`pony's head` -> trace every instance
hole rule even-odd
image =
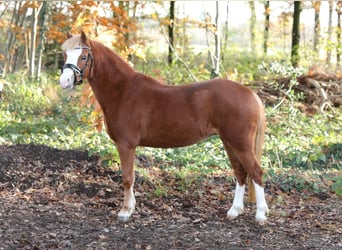
[[[91,70],[93,59],[91,50],[90,43],[84,32],[82,31],[81,35],[73,35],[68,32],[67,34],[68,38],[62,45],[63,54],[64,60],[64,65],[62,69],[62,73],[60,77],[60,84],[62,88],[73,88],[75,84],[81,84],[84,78],[87,78]]]

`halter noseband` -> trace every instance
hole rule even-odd
[[[75,77],[74,78],[74,84],[79,85],[83,82],[83,80],[84,72],[88,66],[89,60],[90,58],[91,60],[90,71],[92,66],[93,60],[92,54],[91,52],[91,48],[86,46],[80,46],[73,49],[87,49],[89,52],[87,57],[86,62],[83,68],[81,69],[76,65],[69,63],[63,65],[62,71],[67,68],[71,69],[73,72]]]

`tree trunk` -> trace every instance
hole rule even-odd
[[[128,11],[128,15],[130,16],[130,20],[136,23],[137,21],[136,17],[137,9],[139,2],[137,1],[129,1],[132,2],[132,5]],[[137,39],[137,33],[135,32],[131,32],[130,37],[130,41],[136,43]],[[134,65],[136,64],[136,60],[137,58],[135,54],[136,53],[133,53],[129,55],[129,59],[133,64]],[[131,9],[132,11],[130,11]],[[129,13],[131,12],[131,14]]]
[[[48,6],[48,2],[43,2],[40,13],[38,23],[38,25],[40,29],[39,35],[37,59],[36,76],[37,79],[40,78],[42,65],[42,56],[44,47],[45,35],[45,31],[47,30],[44,24],[47,18]]]
[[[342,27],[341,22],[342,22],[341,18],[342,14],[342,1],[338,1],[336,6],[337,18],[338,18],[337,23],[337,35],[336,33],[337,40],[336,53],[336,57],[337,65],[341,65],[342,46],[342,41],[341,37],[342,29],[341,31]]]
[[[268,46],[269,35],[270,19],[270,1],[265,1],[264,5],[264,9],[265,13],[264,12],[265,18],[264,36],[264,45],[263,43],[264,52],[265,56],[267,54]]]
[[[173,61],[173,52],[172,48],[174,48],[174,24],[175,14],[174,16],[175,10],[175,1],[170,1],[169,15],[170,21],[169,19],[168,32],[169,45],[168,52],[168,64],[171,65]]]
[[[182,33],[181,42],[182,54],[184,57],[185,51],[186,51],[188,47],[188,43],[187,30],[186,31],[187,26],[187,22],[183,19],[182,24]],[[185,7],[183,2],[182,11],[183,11],[182,16],[184,17],[186,16],[185,11]],[[181,39],[177,37],[177,40]]]
[[[210,68],[211,78],[214,78],[219,76],[220,63],[220,34],[221,28],[219,18],[220,20],[219,13],[219,1],[216,1],[216,9],[215,24],[212,22],[210,14],[204,9],[204,12],[206,16],[205,21],[207,45],[208,45],[208,51],[210,63]],[[214,55],[212,52],[211,47],[211,43],[210,34],[212,30],[214,34],[214,44],[215,42]]]
[[[214,55],[213,56],[210,50],[210,40],[208,34],[208,27],[207,30],[207,39],[209,50],[209,54],[211,61],[210,77],[213,78],[218,77],[220,74],[220,56],[221,52],[220,41],[220,33],[221,27],[219,19],[220,19],[220,12],[219,1],[216,1],[216,11],[215,22],[215,26],[213,29],[214,33],[215,49]],[[211,20],[206,20],[209,21]]]
[[[122,29],[123,37],[123,42],[125,47],[128,48],[130,47],[130,33],[128,30],[127,22],[125,21],[120,20],[120,26],[122,26],[123,30]],[[129,14],[129,2],[123,1],[118,1],[119,8],[123,11],[127,13],[128,16]],[[131,56],[129,54],[128,59],[129,61]],[[114,12],[113,11],[113,16],[117,15]],[[121,16],[123,14],[118,14],[118,16]],[[114,0],[113,3],[114,5]]]
[[[333,5],[333,1],[329,0],[329,11],[328,24],[327,41],[327,47],[326,52],[327,50],[326,59],[326,63],[329,64],[331,63],[331,53],[332,49],[330,43],[331,45],[332,35],[332,21]]]
[[[6,38],[7,36],[6,42],[3,53],[4,53],[5,60],[1,61],[0,62],[1,75],[4,76],[8,73],[12,71],[12,64],[14,51],[14,46],[16,39],[16,37],[11,28],[12,26],[17,27],[19,23],[20,15],[21,2],[16,2],[13,11],[12,15],[11,20],[8,26],[7,33]]]
[[[38,10],[36,7],[33,7],[32,9],[31,24],[31,33],[30,48],[29,61],[30,59],[29,70],[29,76],[30,78],[34,78],[35,68],[35,63],[36,45],[37,27],[38,20],[38,16],[40,8],[40,6]],[[33,2],[36,3],[36,1]]]
[[[21,45],[25,38],[15,35],[15,33],[12,33],[12,41],[10,40],[8,49],[7,50],[9,54],[8,67],[8,72],[14,72],[18,70],[20,70],[23,65],[22,58],[22,53],[25,49],[25,45]],[[16,15],[16,19],[14,25],[14,27],[21,29],[24,27],[25,20],[27,12],[27,8],[20,4],[15,15]]]
[[[213,66],[211,70],[211,78],[214,78],[219,76],[220,66],[220,49],[221,51],[220,44],[220,31],[221,29],[219,11],[219,1],[216,1],[216,12],[215,21],[216,29],[214,34],[215,46],[215,51],[214,55]]]
[[[252,53],[256,52],[255,51],[256,45],[256,16],[255,5],[255,1],[249,1],[250,9],[251,12],[250,25],[251,49]]]
[[[315,14],[314,17],[314,51],[317,53],[319,53],[319,49],[320,35],[320,15],[321,1],[315,1],[313,2]]]
[[[226,50],[227,52],[228,40],[228,32],[229,28],[228,30],[229,25],[228,27],[229,15],[229,1],[226,1],[226,15],[225,26],[223,30],[224,32],[224,36],[222,50],[225,52],[221,53],[221,58],[222,62],[223,62],[225,58],[224,57]]]
[[[301,5],[301,1],[294,1],[294,9],[293,18],[292,37],[291,56],[291,62],[294,67],[297,67],[299,63],[300,56],[299,55],[300,33],[300,19]]]

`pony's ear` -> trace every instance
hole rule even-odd
[[[67,33],[67,37],[68,39],[74,36],[71,32],[68,31]]]
[[[83,32],[85,31],[82,31],[81,36],[81,42],[86,44],[88,39],[85,33]]]

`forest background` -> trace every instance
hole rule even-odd
[[[341,27],[342,1],[310,1],[300,2],[252,1],[239,3],[240,7],[234,10],[235,1],[205,1],[201,2],[165,1],[69,1],[1,1],[0,6],[0,74],[1,106],[0,121],[0,143],[4,145],[29,144],[40,144],[63,149],[83,149],[100,156],[103,164],[118,169],[118,156],[116,150],[103,128],[102,114],[87,83],[69,93],[59,90],[58,79],[63,60],[60,47],[68,31],[76,34],[83,30],[92,38],[100,41],[111,47],[138,71],[151,75],[168,84],[183,84],[215,77],[224,77],[250,86],[257,91],[266,105],[268,124],[265,151],[262,161],[265,171],[265,179],[278,184],[284,194],[293,191],[342,194],[341,170],[342,166],[341,59],[342,48]],[[147,177],[152,174],[142,167],[144,161],[152,169],[161,169],[184,177],[185,186],[192,184],[185,181],[185,177],[195,173],[207,174],[224,171],[231,175],[223,147],[215,136],[193,147],[166,150],[142,148],[137,151],[138,171]],[[160,196],[168,195],[169,188],[157,182],[153,195]],[[234,11],[242,12],[240,20]]]

